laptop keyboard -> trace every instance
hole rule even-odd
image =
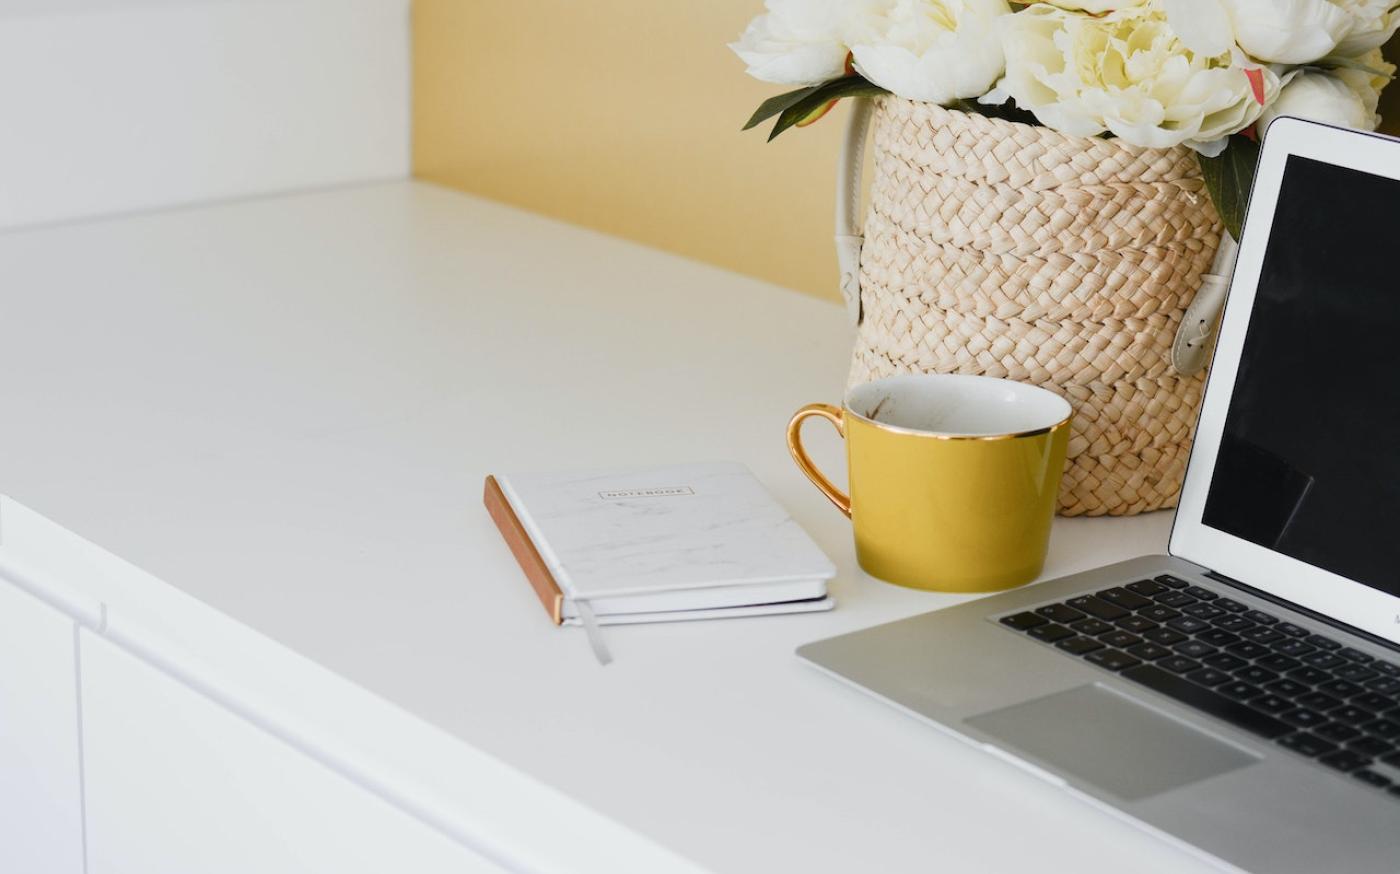
[[[1164,574],[999,618],[1002,625],[1246,730],[1400,798],[1400,784],[1374,768],[1378,762],[1400,771],[1400,667],[1176,577]]]

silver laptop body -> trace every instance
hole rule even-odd
[[[1400,872],[1400,281],[1389,267],[1400,235],[1400,141],[1284,118],[1269,127],[1168,555],[1144,557],[803,646],[797,654],[822,671],[1222,866],[1258,872]]]

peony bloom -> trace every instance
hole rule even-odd
[[[1314,71],[1297,71],[1286,78],[1277,98],[1261,114],[1257,124],[1262,131],[1275,117],[1286,115],[1354,129],[1374,130],[1381,120],[1377,112],[1380,91],[1397,68],[1383,59],[1380,49],[1376,48],[1354,60],[1376,72],[1350,68],[1340,68],[1326,72]]]
[[[1254,58],[1273,63],[1300,64],[1314,61],[1333,53],[1356,55],[1381,45],[1395,32],[1400,19],[1389,7],[1390,0],[1162,0],[1162,5],[1183,42],[1195,52],[1210,55],[1221,54],[1234,43]]]
[[[1278,98],[1267,107],[1259,118],[1260,129],[1266,130],[1269,123],[1276,117],[1282,115],[1292,116],[1349,128],[1372,129],[1373,115],[1367,111],[1360,97],[1338,78],[1325,73],[1302,72],[1292,78],[1281,88]]]
[[[1094,136],[1107,131],[1135,145],[1160,148],[1184,144],[1211,156],[1223,150],[1226,136],[1253,124],[1265,104],[1275,97],[1280,82],[1270,70],[1251,64],[1236,51],[1210,56],[1198,54],[1183,45],[1161,11],[1149,6],[1123,9],[1097,17],[1074,13],[1039,3],[1000,21],[1008,70],[985,102],[1000,102],[1009,96],[1048,126],[1071,135]]]
[[[728,45],[748,66],[746,71],[757,79],[778,84],[813,85],[843,75],[848,51],[844,38],[849,17],[860,12],[863,3],[838,0],[766,0],[767,14],[754,18],[738,41]]]
[[[895,0],[876,13],[852,19],[849,30],[855,67],[867,79],[901,97],[941,104],[984,94],[1004,71],[1004,59],[996,21],[1011,12],[1006,0]]]

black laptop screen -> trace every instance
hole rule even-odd
[[[1295,156],[1288,158],[1203,517],[1204,524],[1380,590],[1400,596],[1400,336],[1400,182]]]

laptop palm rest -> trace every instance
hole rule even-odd
[[[1259,756],[1157,712],[1123,694],[1094,683],[970,717],[967,724],[1052,768],[1130,801],[1138,800],[1260,761]]]

